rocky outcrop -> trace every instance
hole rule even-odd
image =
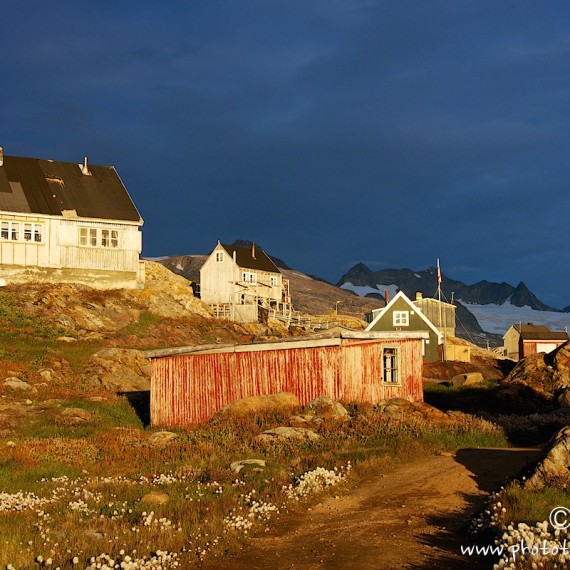
[[[546,407],[567,406],[570,402],[570,341],[549,354],[539,353],[530,355],[519,362],[501,385],[498,394],[500,398],[513,403],[517,403],[527,411],[533,411]]]
[[[539,489],[547,485],[555,485],[566,489],[570,489],[570,426],[566,426],[559,431],[550,441],[547,445],[543,456],[534,471],[525,483],[525,487],[535,489]]]
[[[150,390],[150,364],[141,351],[130,349],[109,348],[101,350],[92,356],[85,371],[81,376],[82,383],[89,388],[111,390],[117,392],[134,392]]]

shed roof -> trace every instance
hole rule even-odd
[[[32,158],[4,156],[3,164],[0,168],[0,210],[12,212],[40,214],[44,215],[116,220],[142,223],[142,218],[113,166],[88,165],[89,174],[83,174],[80,164]]]
[[[429,338],[428,332],[422,331],[406,332],[396,331],[392,332],[358,331],[335,329],[328,332],[302,337],[283,339],[279,341],[261,342],[255,342],[247,344],[215,344],[196,346],[177,347],[144,351],[144,356],[149,359],[170,356],[189,354],[206,354],[228,352],[247,352],[269,350],[283,350],[299,348],[316,348],[326,346],[338,346],[346,339],[358,340],[383,341],[413,339],[420,340]]]
[[[220,244],[228,253],[232,257],[235,251],[236,257],[236,262],[239,267],[277,273],[282,273],[279,269],[267,254],[263,250],[262,248],[254,244],[250,247],[225,244]]]
[[[561,340],[566,341],[570,340],[567,332],[563,331],[552,331],[545,325],[535,325],[531,323],[525,324],[519,324],[521,323],[513,325],[513,327],[520,335],[523,340]]]

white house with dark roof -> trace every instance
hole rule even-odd
[[[142,245],[141,228],[143,221],[114,167],[90,165],[85,158],[81,164],[31,158],[4,156],[0,148],[0,277],[7,283],[34,281],[67,282],[83,283],[98,288],[135,288],[144,282],[144,264],[140,260]]]
[[[223,244],[219,241],[200,269],[200,283],[201,299],[213,307],[215,315],[239,322],[257,322],[265,319],[270,313],[286,314],[291,311],[288,280],[284,280],[281,272],[269,256],[259,247],[254,244],[250,246],[242,246]]]

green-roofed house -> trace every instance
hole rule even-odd
[[[90,165],[85,157],[81,164],[32,158],[4,156],[0,147],[0,281],[7,284],[35,281],[83,283],[98,288],[136,288],[144,283],[144,263],[140,261],[142,242],[141,228],[143,221],[114,167]]]
[[[375,317],[365,330],[368,331],[382,332],[395,331],[409,332],[414,331],[424,331],[428,333],[429,337],[423,340],[423,354],[424,360],[431,361],[436,361],[438,356],[437,350],[439,345],[443,343],[443,335],[425,315],[419,307],[413,304],[411,300],[400,290],[385,307],[376,313]]]

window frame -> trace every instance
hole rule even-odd
[[[383,346],[381,353],[382,379],[382,384],[392,386],[401,385],[400,362],[400,354],[399,347],[395,346]]]
[[[101,228],[90,226],[79,226],[78,239],[78,243],[79,247],[97,248],[106,249],[118,249],[120,246],[120,233],[119,229],[107,228]]]
[[[0,241],[15,242],[31,243],[36,244],[43,244],[44,228],[44,223],[21,221],[6,220],[0,220]]]
[[[393,326],[405,327],[409,327],[409,322],[410,312],[401,310],[399,311],[393,311]]]
[[[249,284],[256,285],[257,285],[258,281],[258,277],[257,273],[249,271],[243,270],[242,271],[242,281]]]

